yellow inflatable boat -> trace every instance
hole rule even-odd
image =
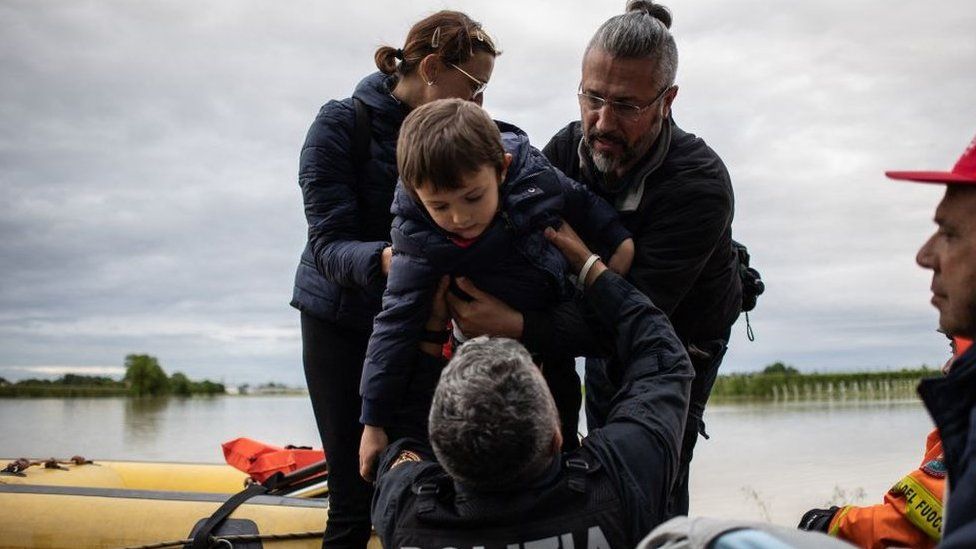
[[[14,471],[0,473],[0,548],[140,548],[191,547],[190,539],[226,501],[245,488],[246,474],[226,465],[119,461],[87,462],[79,459],[74,462],[36,462],[7,468]],[[231,510],[229,516],[210,532],[211,545],[218,547],[285,549],[321,547],[321,539],[328,512],[327,488],[322,476],[308,480],[309,471],[296,471],[286,476],[285,488],[274,488],[267,492],[258,486],[253,495]],[[380,548],[374,536],[370,548]],[[14,461],[0,459],[0,464]]]

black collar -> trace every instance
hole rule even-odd
[[[918,391],[923,400],[939,431],[942,442],[950,477],[959,477],[961,462],[973,426],[970,424],[971,414],[976,404],[976,344],[954,362],[950,371],[945,377],[926,379],[919,384]]]

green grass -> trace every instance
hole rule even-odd
[[[924,367],[917,369],[883,372],[825,373],[755,373],[722,375],[718,377],[711,393],[712,398],[728,400],[747,399],[770,400],[802,400],[848,398],[910,398],[915,396],[915,387],[920,379],[939,375],[939,371]]]
[[[54,398],[77,397],[103,397],[126,396],[130,393],[125,387],[83,386],[61,385],[9,385],[0,387],[0,398],[7,397],[37,398],[50,397]]]
[[[56,379],[25,379],[12,383],[0,377],[0,398],[56,398],[138,396],[142,395],[134,390],[131,382],[122,381],[103,376],[89,376],[68,373]],[[160,368],[159,373],[162,377],[161,394],[172,394],[178,396],[225,394],[225,385],[207,380],[195,381],[189,379],[181,373],[176,373],[168,379]]]

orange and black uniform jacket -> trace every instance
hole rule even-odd
[[[829,534],[839,537],[860,547],[880,549],[893,546],[919,548],[932,548],[940,541],[943,516],[942,502],[945,486],[946,469],[943,463],[942,444],[937,430],[933,430],[927,437],[925,454],[920,466],[897,482],[885,495],[883,503],[867,507],[847,506],[840,509],[835,515],[829,526]]]
[[[923,548],[933,548],[941,539],[943,516],[943,498],[945,490],[947,469],[945,465],[942,444],[938,429],[934,429],[927,437],[925,454],[919,468],[908,474],[891,488],[885,496],[882,504],[866,507],[845,506],[836,513],[829,526],[829,533],[864,548],[882,548],[892,546]],[[967,351],[973,342],[967,339],[956,337],[954,341],[954,354],[956,359]]]

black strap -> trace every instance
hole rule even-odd
[[[440,486],[433,482],[428,482],[416,485],[412,489],[417,496],[417,515],[429,513],[435,510],[437,505],[437,497],[440,492]]]
[[[746,246],[739,242],[731,240],[733,250],[737,257],[739,274],[742,288],[742,300],[741,311],[747,313],[751,311],[756,307],[758,299],[765,291],[765,285],[758,270],[751,266],[751,258]],[[750,340],[755,339],[751,335]]]
[[[358,98],[354,97],[352,99],[354,104],[356,117],[353,132],[353,147],[352,154],[353,162],[357,172],[362,173],[362,167],[370,158],[371,128],[371,118],[369,110],[363,101]]]
[[[581,457],[577,456],[566,460],[565,462],[567,486],[571,491],[581,493],[586,493],[586,476],[589,470],[589,463]]]
[[[244,490],[233,495],[219,507],[192,537],[193,539],[191,549],[209,549],[211,535],[239,506],[252,497],[265,494],[276,486],[279,479],[284,475],[277,473],[261,484],[252,484]]]

